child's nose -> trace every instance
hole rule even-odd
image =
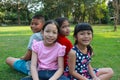
[[[35,25],[31,25],[31,28],[35,27]]]
[[[86,34],[85,33],[85,37],[88,37],[90,35]]]
[[[50,33],[48,33],[49,36],[53,36],[52,35],[51,31]]]

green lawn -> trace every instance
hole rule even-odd
[[[103,25],[105,26],[93,26],[94,32],[94,36],[92,44],[94,51],[94,55],[92,61],[93,68],[94,67],[99,67],[97,68],[104,67],[109,67],[113,68],[114,72],[114,75],[112,79],[110,80],[120,80],[120,51],[119,53],[120,45],[120,25],[118,28],[117,32],[112,32],[113,28],[110,24],[110,26]],[[31,29],[27,26],[17,26],[13,27],[8,26],[10,27],[0,27],[0,80],[18,80],[27,75],[25,75],[14,70],[7,65],[6,66],[5,60],[8,56],[21,57],[25,53],[27,45],[29,38],[32,33],[30,30]],[[73,30],[72,30],[71,34],[68,38],[72,41],[73,44],[74,39],[73,41],[72,34]],[[71,29],[73,29],[72,27]]]

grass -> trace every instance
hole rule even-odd
[[[120,59],[120,55],[119,51],[120,47],[120,26],[119,26],[117,31],[115,32],[111,31],[113,30],[113,26],[107,25],[101,26],[103,25],[99,26],[94,25],[93,27],[94,31],[94,37],[92,43],[91,43],[93,47],[94,51],[94,55],[92,61],[92,66],[95,67],[99,68],[104,67],[111,67],[114,71],[114,75],[112,79],[110,80],[120,80],[120,68],[119,70],[120,64],[119,65]],[[31,29],[27,26],[16,26],[12,27],[13,26],[9,27],[0,27],[0,80],[18,80],[25,76],[27,76],[23,74],[19,72],[18,72],[11,68],[7,65],[6,66],[5,60],[8,56],[21,57],[25,53],[27,45],[29,38],[32,33],[30,30]],[[72,37],[72,32],[68,38],[72,41],[72,44],[74,41]],[[72,28],[73,30],[73,27]]]

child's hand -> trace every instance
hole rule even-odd
[[[90,79],[87,79],[85,76],[83,80],[88,80]]]

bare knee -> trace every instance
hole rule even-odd
[[[113,76],[114,72],[112,68],[108,68],[108,74],[111,76]]]
[[[100,68],[98,74],[98,76],[102,76],[100,77],[105,78],[106,77],[111,78],[113,76],[114,72],[112,69],[113,68]],[[108,80],[107,78],[106,80]],[[103,80],[104,80],[105,79],[103,79]]]
[[[98,73],[98,77],[102,80],[110,80],[111,77],[112,79],[112,77],[114,73],[115,72],[111,69],[113,68],[100,68]]]
[[[6,62],[8,64],[9,64],[12,57],[7,57]]]
[[[7,64],[12,67],[15,61],[19,59],[17,58],[11,57],[7,57],[6,61],[6,65]]]

